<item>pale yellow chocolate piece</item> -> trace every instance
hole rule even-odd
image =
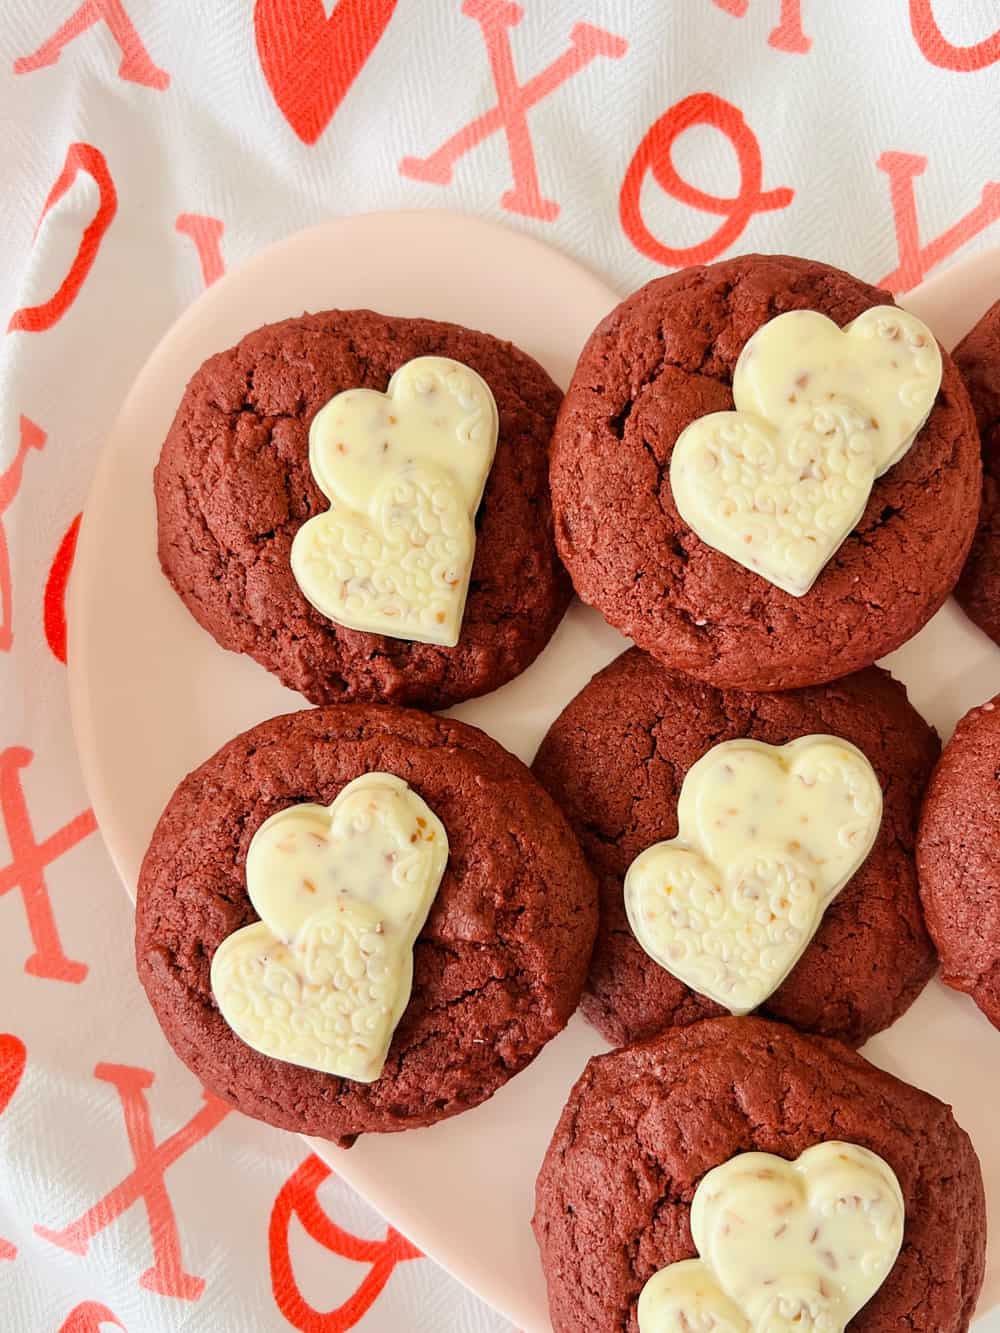
[[[385,393],[355,388],[336,395],[315,415],[310,430],[310,464],[315,480],[330,502],[330,510],[307,521],[295,535],[291,553],[292,572],[303,594],[323,615],[349,628],[451,647],[458,643],[475,549],[474,520],[495,455],[499,415],[489,385],[471,368],[448,358],[429,356],[411,360],[395,372]]]
[[[854,745],[832,736],[811,735],[777,748],[754,740],[734,740],[711,748],[686,774],[678,802],[678,837],[650,846],[633,861],[625,877],[624,894],[629,923],[638,942],[653,959],[688,986],[741,1016],[756,1008],[781,984],[809,944],[827,907],[866,858],[878,832],[882,810],[882,791],[870,763]]]
[[[746,1333],[748,1326],[739,1308],[720,1289],[709,1268],[699,1260],[679,1261],[659,1271],[646,1282],[640,1295],[637,1309],[640,1333]]]
[[[898,1180],[886,1162],[865,1148],[843,1142],[824,1142],[804,1151],[795,1163],[764,1153],[741,1154],[708,1173],[695,1191],[691,1214],[692,1237],[701,1259],[680,1262],[659,1271],[645,1284],[638,1305],[639,1333],[840,1333],[885,1281],[901,1249],[906,1212]]]
[[[735,411],[711,413],[694,421],[680,434],[671,457],[670,484],[680,516],[704,542],[796,597],[804,595],[862,516],[875,479],[904,457],[930,413],[942,380],[941,352],[934,337],[921,320],[895,307],[871,307],[842,330],[826,316],[812,310],[786,312],[765,324],[744,344],[732,380]]]
[[[449,856],[446,829],[421,798],[396,776],[374,771],[350,782],[329,807],[303,803],[278,812],[260,825],[248,849],[246,871],[248,895],[261,920],[230,935],[217,949],[211,964],[211,987],[223,1018],[243,1041],[266,1056],[369,1083],[380,1076],[392,1035],[411,995],[413,946],[433,903]]]

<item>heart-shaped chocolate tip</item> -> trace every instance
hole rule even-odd
[[[349,782],[329,808],[307,803],[280,811],[260,825],[248,849],[246,868],[248,895],[261,921],[236,931],[221,943],[211,962],[211,986],[222,1017],[243,1041],[264,1055],[363,1082],[379,1078],[395,1027],[409,1000],[412,981],[412,949],[437,892],[448,859],[448,834],[424,801],[396,776],[375,772]]]
[[[795,1163],[764,1153],[741,1154],[709,1172],[696,1189],[691,1212],[692,1237],[701,1259],[681,1261],[658,1271],[645,1285],[638,1304],[639,1333],[840,1333],[877,1291],[893,1267],[902,1244],[906,1213],[902,1193],[893,1169],[877,1155],[857,1145],[829,1140],[804,1151]]]
[[[310,463],[315,479],[332,507],[308,520],[294,536],[291,553],[292,572],[305,597],[325,616],[349,628],[452,647],[459,639],[475,548],[474,520],[494,457],[498,434],[498,411],[488,384],[471,368],[448,358],[430,356],[413,359],[395,372],[385,393],[355,388],[336,395],[315,415],[310,430]]]
[[[740,1015],[758,1007],[784,980],[811,941],[827,907],[867,857],[878,833],[883,799],[877,776],[860,749],[836,737],[812,734],[778,747],[751,740],[734,740],[711,748],[686,774],[678,802],[678,836],[645,849],[629,867],[623,888],[630,927],[643,950],[684,984]]]
[[[876,478],[904,457],[930,413],[942,380],[941,350],[929,329],[914,316],[893,306],[872,307],[842,329],[818,311],[791,311],[764,324],[743,347],[732,380],[735,411],[713,413],[694,420],[678,437],[670,461],[671,489],[680,516],[703,541],[793,596],[803,596],[861,518]]]

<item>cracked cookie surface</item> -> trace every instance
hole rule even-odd
[[[803,598],[789,595],[705,544],[684,524],[674,505],[669,478],[670,455],[681,431],[700,415],[733,409],[731,381],[739,350],[761,325],[787,310],[815,308],[842,326],[871,306],[891,303],[890,295],[826,265],[783,256],[747,256],[658,278],[627,299],[598,326],[581,355],[556,425],[550,473],[558,547],[579,595],[626,635],[666,664],[721,687],[776,690],[833,679],[868,665],[910,638],[942,604],[958,577],[973,537],[980,492],[979,444],[969,399],[954,363],[946,356],[937,404],[908,454],[876,481],[863,517]]]
[[[416,319],[391,318],[368,311],[330,311],[262,327],[204,363],[190,382],[165,441],[155,475],[160,566],[193,616],[225,648],[250,655],[313,703],[374,701],[442,708],[495,689],[524,670],[549,641],[568,605],[572,589],[555,552],[547,475],[549,442],[561,395],[542,367],[513,345],[455,325]],[[384,392],[394,371],[407,361],[425,355],[447,356],[473,367],[490,385],[500,414],[497,452],[476,518],[476,551],[459,644],[452,648],[350,630],[327,619],[307,602],[291,573],[290,554],[293,537],[307,520],[329,509],[309,466],[308,431],[313,416],[334,394],[357,386]]]
[[[570,1095],[538,1176],[533,1225],[547,1279],[553,1333],[638,1333],[636,1303],[643,1285],[656,1270],[696,1255],[689,1226],[690,1204],[702,1176],[740,1152],[762,1151],[791,1160],[816,1143],[840,1139],[867,1148],[886,1160],[898,1177],[906,1205],[906,1225],[901,1253],[883,1286],[848,1326],[855,1333],[966,1333],[984,1276],[986,1221],[982,1177],[974,1149],[944,1103],[874,1067],[836,1041],[801,1035],[784,1025],[751,1018],[706,1021],[591,1060]]]
[[[955,348],[954,360],[962,374],[972,402],[980,437],[983,469],[983,485],[979,520],[971,551],[955,591],[956,598],[971,619],[996,642],[1000,644],[1000,304],[998,300]]]
[[[883,817],[872,852],[828,908],[813,939],[793,971],[762,1007],[762,1013],[857,1046],[902,1015],[933,974],[936,958],[922,918],[913,858],[921,797],[940,749],[935,733],[908,703],[904,687],[874,666],[837,682],[786,693],[723,691],[671,672],[638,649],[630,649],[592,679],[552,724],[533,763],[536,776],[561,805],[599,882],[600,926],[582,1006],[587,1019],[617,1045],[725,1012],[714,1002],[690,990],[646,954],[629,929],[623,897],[623,876],[636,856],[654,843],[677,836],[677,799],[689,767],[716,744],[745,737],[778,746],[805,734],[833,734],[856,745],[871,763],[883,789]]]
[[[596,928],[596,898],[593,880],[563,815],[522,764],[478,729],[447,719],[390,707],[336,705],[274,718],[235,738],[180,784],[159,821],[141,870],[136,907],[137,970],[162,1028],[175,1050],[207,1087],[246,1113],[279,1126],[349,1144],[360,1133],[399,1130],[432,1123],[480,1103],[533,1059],[544,1044],[562,1028],[577,1005]],[[415,946],[412,996],[396,1030],[381,1077],[372,1084],[356,1083],[263,1056],[240,1041],[221,1017],[210,989],[211,956],[226,937],[257,919],[246,892],[245,857],[252,835],[267,817],[296,802],[330,803],[350,780],[369,770],[395,773],[423,798],[446,827],[451,854],[433,907]]]
[[[993,1025],[1000,1029],[1000,698],[973,709],[961,720],[936,769],[926,793],[917,846],[917,862],[926,921],[942,964],[942,979],[955,989],[969,993]]]

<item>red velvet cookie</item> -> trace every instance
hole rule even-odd
[[[459,722],[386,706],[337,705],[274,718],[237,737],[180,783],[157,825],[141,871],[136,908],[136,953],[139,976],[169,1042],[202,1083],[245,1113],[273,1124],[349,1145],[358,1134],[424,1126],[479,1104],[528,1064],[577,1007],[596,927],[594,882],[563,816],[523,765],[482,732]],[[398,1025],[381,1076],[371,1083],[354,1082],[262,1055],[238,1038],[219,1013],[210,984],[211,959],[224,939],[256,919],[246,888],[245,861],[251,838],[266,818],[303,801],[329,804],[350,780],[373,770],[396,774],[423,798],[445,827],[451,852],[433,907],[415,946],[412,997]]]
[[[935,769],[925,797],[917,846],[917,864],[926,922],[942,963],[942,979],[955,989],[969,993],[993,1024],[1000,1029],[1000,701],[1000,695],[964,716]]]
[[[671,672],[638,649],[630,649],[594,677],[554,721],[535,758],[534,773],[562,807],[596,875],[600,901],[600,925],[582,1006],[586,1016],[612,1043],[621,1044],[724,1012],[717,1004],[687,988],[643,950],[630,930],[623,899],[623,878],[633,859],[656,842],[677,836],[677,801],[687,769],[714,745],[744,737],[777,745],[808,734],[831,734],[853,743],[866,755],[882,785],[884,805],[880,830],[872,852],[828,908],[812,941],[790,975],[766,1002],[761,1011],[798,1027],[859,1045],[902,1015],[934,973],[934,953],[922,920],[913,855],[921,797],[940,747],[935,734],[908,703],[904,687],[879,668],[871,668],[831,684],[781,693],[722,691]]]
[[[658,278],[629,297],[596,328],[581,355],[554,432],[550,475],[559,551],[581,598],[663,663],[721,688],[776,690],[826,681],[866,666],[912,637],[941,605],[957,579],[972,540],[980,494],[979,446],[968,396],[954,364],[945,355],[942,385],[934,409],[909,452],[876,481],[862,518],[803,597],[792,596],[705,543],[681,520],[672,495],[669,472],[672,450],[682,430],[702,415],[732,409],[731,377],[741,348],[762,325],[785,311],[813,308],[843,327],[869,307],[892,302],[888,294],[821,263],[778,256],[747,256]]]
[[[607,1330],[638,1333],[636,1302],[645,1283],[659,1269],[696,1255],[689,1224],[690,1202],[703,1175],[738,1154],[760,1150],[792,1161],[812,1145],[831,1140],[847,1141],[878,1154],[895,1172],[904,1196],[906,1217],[902,1251],[880,1289],[850,1323],[851,1333],[892,1333],[920,1329],[932,1333],[967,1333],[984,1274],[986,1219],[982,1178],[975,1151],[944,1103],[876,1068],[836,1041],[805,1037],[783,1025],[747,1018],[710,1020],[591,1060],[574,1088],[551,1141],[537,1181],[534,1229],[546,1275],[553,1333]]]
[[[955,591],[955,597],[972,620],[995,641],[1000,643],[1000,302],[996,302],[954,350],[954,360],[963,376],[970,395],[980,436],[983,468],[983,487],[979,521],[971,551]]]
[[[224,647],[253,657],[313,703],[380,701],[442,708],[495,689],[524,670],[547,643],[568,606],[571,586],[555,552],[547,475],[548,445],[561,394],[541,366],[511,344],[452,324],[387,317],[367,311],[330,311],[263,327],[207,361],[191,379],[165,442],[155,476],[160,561],[164,572],[194,617]],[[356,387],[385,391],[394,371],[414,357],[445,356],[465,363],[487,380],[500,412],[496,455],[476,518],[476,551],[459,643],[452,648],[347,629],[326,618],[306,600],[291,572],[292,539],[307,520],[329,507],[310,470],[308,432],[313,417],[334,394]]]

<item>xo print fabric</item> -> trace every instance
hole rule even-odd
[[[68,724],[64,598],[85,492],[102,438],[151,347],[201,289],[269,243],[338,211],[435,207],[472,212],[524,229],[588,264],[624,292],[669,269],[751,250],[790,251],[825,259],[902,293],[953,258],[1000,241],[1000,15],[992,0],[891,0],[853,7],[806,0],[68,0],[12,0],[0,17],[4,261],[0,269],[0,1124],[0,1323],[33,1333],[239,1328],[334,1333],[350,1329],[509,1333],[509,1324],[456,1285],[348,1191],[298,1139],[247,1121],[204,1092],[167,1050],[131,971],[131,913],[88,810]]]

